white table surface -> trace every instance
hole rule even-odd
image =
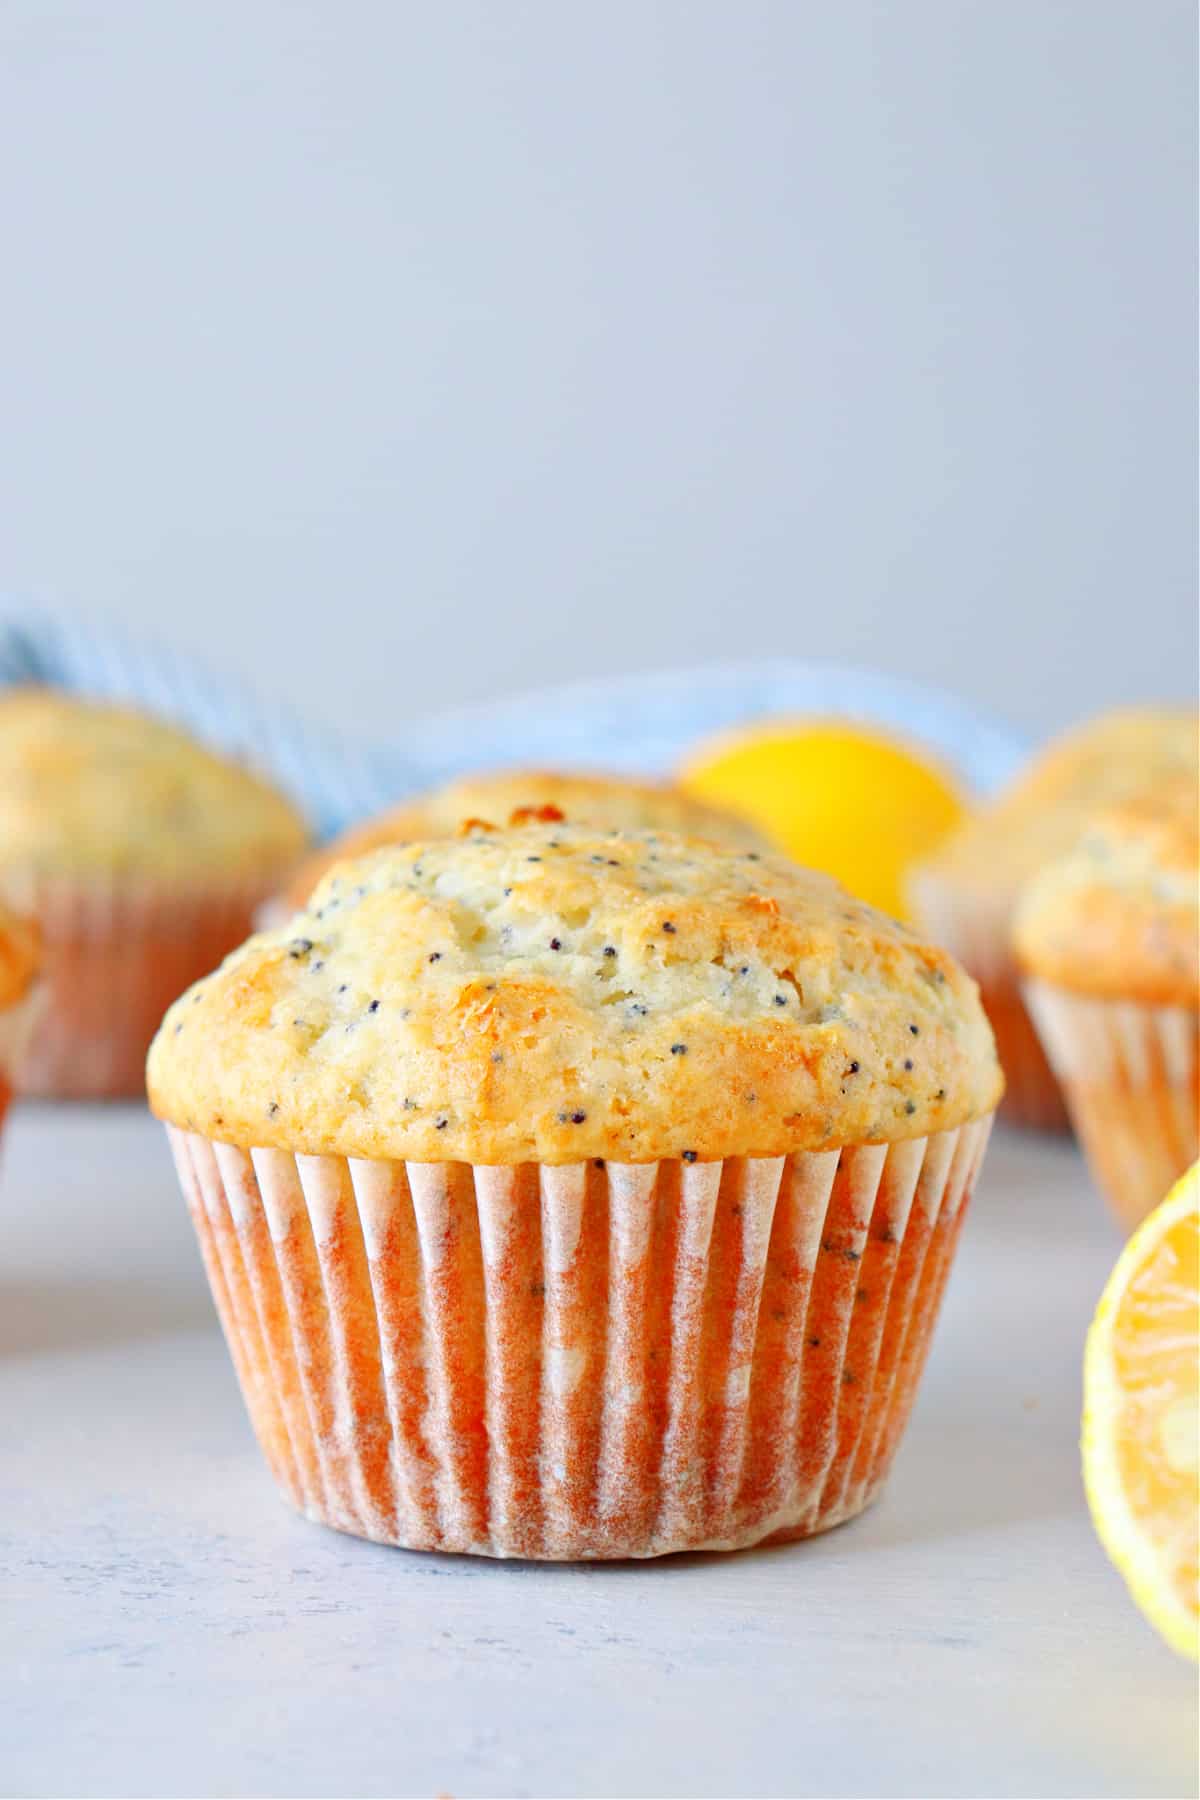
[[[1070,1148],[998,1133],[983,1172],[916,1414],[883,1502],[863,1519],[808,1545],[642,1565],[542,1567],[403,1553],[361,1543],[301,1522],[277,1500],[246,1423],[160,1129],[139,1108],[20,1108],[11,1118],[0,1182],[0,1792],[11,1795],[221,1796],[556,1795],[1184,1796],[1196,1791],[1196,1678],[1141,1622],[1089,1529],[1076,1461],[1080,1360],[1085,1325],[1118,1243]]]

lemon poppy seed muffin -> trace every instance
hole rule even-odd
[[[35,927],[27,920],[23,920],[0,902],[0,1012],[6,1011],[25,998],[34,981],[38,964],[38,935]]]
[[[297,811],[275,788],[242,764],[214,753],[177,728],[128,708],[93,703],[55,691],[27,688],[0,695],[0,874],[11,880],[33,871],[87,877],[129,874],[193,884],[197,878],[270,877],[301,855],[308,835]]]
[[[1022,892],[1045,865],[1068,853],[1096,813],[1161,781],[1170,781],[1195,769],[1198,751],[1197,715],[1185,708],[1142,708],[1114,711],[1066,733],[1038,755],[1004,793],[970,820],[909,876],[909,901],[920,926],[946,944],[980,982],[1008,1082],[1004,1113],[1016,1122],[1047,1127],[1064,1126],[1067,1118],[1062,1096],[1021,995],[1021,976],[1012,948],[1013,916]]]
[[[697,1148],[707,1157],[766,1155],[928,1135],[991,1110],[1001,1082],[973,984],[948,956],[848,895],[830,878],[760,854],[731,854],[657,834],[602,835],[558,822],[409,845],[336,866],[286,930],[255,937],[171,1011],[149,1061],[151,1100],[168,1118],[209,1135],[318,1153],[484,1162],[560,1162],[595,1156],[647,1161]]]
[[[1014,921],[1014,943],[1021,966],[1036,977],[1096,998],[1134,1000],[1151,1004],[1194,1006],[1200,981],[1200,786],[1195,773],[1166,779],[1099,814],[1069,852],[1045,866],[1023,894]]]
[[[752,823],[732,811],[696,800],[672,785],[599,774],[507,769],[473,774],[416,796],[343,834],[306,859],[297,870],[284,895],[289,909],[305,904],[325,871],[335,863],[389,845],[457,834],[464,821],[479,819],[506,822],[516,813],[552,807],[570,821],[612,831],[649,829],[676,832],[743,849],[764,850],[771,848]]]
[[[20,1070],[21,1088],[46,1095],[139,1093],[145,1050],[165,1004],[245,935],[256,907],[301,854],[307,838],[303,822],[288,801],[249,769],[211,752],[181,731],[140,713],[31,687],[0,696],[0,895],[40,924],[48,1000]]]
[[[36,997],[34,992],[39,959],[38,935],[35,927],[20,918],[0,903],[0,1127],[3,1123],[11,1098],[14,1073],[32,1022]]]
[[[1200,1031],[1200,782],[1195,769],[1163,780],[1101,813],[1067,854],[1046,866],[1021,898],[1013,931],[1017,957],[1027,976],[1027,996],[1097,1179],[1126,1227],[1134,1227],[1200,1153],[1197,1109],[1198,1035]]]
[[[1163,780],[1186,776],[1196,769],[1198,721],[1194,708],[1124,708],[1085,723],[1055,739],[991,805],[974,816],[924,866],[951,875],[961,886],[1002,891],[1009,904],[1014,906],[1025,884],[1050,860],[1069,851],[1096,813]]]
[[[940,1294],[1002,1080],[975,986],[946,954],[790,861],[658,833],[609,833],[554,821],[405,845],[334,867],[288,927],[253,938],[168,1012],[148,1061],[150,1104],[167,1124],[257,1434],[286,1495],[309,1516],[385,1542],[501,1555],[621,1557],[801,1536],[852,1517],[878,1492],[910,1406]]]

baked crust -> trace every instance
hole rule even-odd
[[[361,1157],[502,1164],[763,1155],[908,1139],[950,1129],[993,1109],[1004,1085],[975,985],[949,956],[850,896],[833,880],[777,858],[654,833],[606,834],[559,822],[409,844],[336,866],[290,925],[253,938],[170,1009],[148,1058],[150,1104],[170,1123],[226,1143]]]
[[[915,892],[927,878],[961,891],[987,894],[992,905],[1011,909],[1025,883],[1049,862],[1069,851],[1095,814],[1158,782],[1194,772],[1200,745],[1197,712],[1182,708],[1116,710],[1064,734],[1034,759],[1003,795],[971,818],[912,875]]]
[[[736,814],[696,800],[668,784],[641,782],[610,776],[540,770],[503,770],[472,775],[415,797],[351,829],[302,861],[283,895],[296,908],[304,905],[325,873],[337,862],[386,846],[456,834],[465,820],[482,819],[505,822],[522,809],[554,807],[569,821],[602,830],[667,830],[743,849],[767,850],[771,847],[752,823]]]
[[[1026,890],[1015,917],[1014,938],[1018,959],[1027,973],[1082,994],[1158,1005],[1200,1006],[1200,784],[1194,771],[1160,782],[1099,815],[1068,854],[1048,865]]]
[[[304,850],[308,832],[298,812],[274,787],[238,763],[215,754],[178,729],[136,711],[92,703],[47,689],[19,688],[0,697],[0,875],[35,872],[102,877],[127,874],[171,880],[198,877],[222,881],[289,866]]]

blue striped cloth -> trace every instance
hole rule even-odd
[[[699,738],[759,718],[838,716],[877,725],[930,746],[978,793],[990,793],[1013,772],[1025,747],[1002,727],[938,691],[857,669],[789,661],[713,667],[568,685],[420,720],[388,744],[374,744],[316,726],[242,683],[214,675],[189,657],[107,627],[45,616],[0,623],[0,686],[36,682],[97,698],[132,703],[172,719],[219,748],[244,756],[269,772],[301,804],[321,838],[412,792],[477,767],[528,764],[667,774]]]

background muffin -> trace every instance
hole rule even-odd
[[[287,929],[254,938],[170,1010],[148,1060],[152,1108],[166,1120],[251,1417],[284,1492],[309,1516],[387,1542],[488,1553],[551,1557],[647,1555],[805,1535],[854,1515],[878,1492],[906,1418],[1001,1077],[975,987],[946,955],[850,897],[833,881],[780,860],[645,832],[618,836],[558,823],[414,844],[337,866]]]
[[[256,906],[303,850],[306,834],[302,821],[286,799],[249,771],[209,752],[185,734],[140,714],[33,688],[0,696],[0,895],[38,923],[43,941],[47,1002],[18,1074],[23,1091],[44,1094],[140,1093],[145,1050],[166,1004],[246,934]]]
[[[1070,853],[1048,865],[1026,891],[1017,912],[1014,935],[1017,956],[1029,979],[1025,991],[1094,1173],[1127,1227],[1137,1224],[1200,1152],[1197,1118],[1197,1039],[1200,1022],[1200,785],[1195,770],[1162,781],[1100,815]]]
[[[520,809],[553,806],[569,821],[611,831],[646,829],[672,831],[739,848],[765,850],[771,846],[753,824],[736,812],[692,798],[670,785],[603,775],[532,770],[504,770],[477,773],[417,796],[357,826],[306,859],[297,870],[284,895],[287,910],[305,903],[323,874],[336,862],[383,846],[456,834],[465,820],[482,819],[504,824]]]
[[[1054,742],[999,799],[970,819],[934,856],[910,874],[907,894],[914,914],[924,929],[948,946],[979,981],[1007,1080],[1004,1115],[1019,1123],[1048,1127],[1065,1125],[1067,1116],[1061,1093],[1024,1002],[1011,942],[1012,919],[1021,891],[1046,863],[1068,852],[1095,813],[1150,784],[1196,768],[1197,715],[1183,708],[1118,711],[1086,724]]]
[[[0,904],[0,1122],[1,1126],[11,1098],[15,1067],[23,1050],[32,1020],[36,999],[34,990],[38,960],[38,943],[36,929]]]

